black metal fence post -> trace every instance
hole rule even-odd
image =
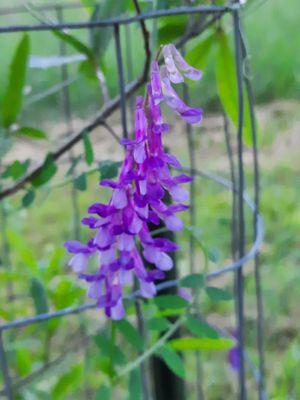
[[[12,390],[11,379],[9,374],[9,370],[7,362],[5,349],[3,339],[3,334],[0,330],[0,366],[3,378],[4,384],[4,391],[6,396],[8,400],[12,400],[14,399]]]
[[[243,196],[245,184],[244,181],[243,145],[244,104],[243,93],[242,60],[239,24],[239,15],[238,11],[233,11],[234,36],[235,54],[237,84],[238,106],[238,130],[237,134],[238,154],[238,234],[238,249],[239,257],[242,258],[245,253],[245,221]],[[239,370],[239,396],[240,400],[246,400],[247,396],[245,364],[244,355],[245,342],[244,333],[244,284],[243,269],[240,267],[236,273],[236,291],[238,332],[239,354],[240,363]]]

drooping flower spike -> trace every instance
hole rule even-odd
[[[199,124],[202,119],[202,109],[188,107],[179,97],[171,84],[183,82],[184,78],[200,79],[201,72],[188,65],[172,44],[163,47],[165,64],[160,68],[156,60],[151,64],[150,80],[148,84],[145,98],[138,96],[136,100],[135,121],[135,135],[132,140],[124,139],[121,143],[127,148],[118,181],[103,179],[99,185],[111,188],[112,194],[108,204],[94,203],[88,209],[89,217],[83,218],[82,223],[92,229],[93,235],[86,245],[74,240],[65,243],[66,249],[73,255],[68,264],[78,276],[88,284],[88,296],[97,300],[98,306],[104,309],[107,316],[117,320],[123,318],[125,314],[123,303],[124,287],[132,284],[135,278],[139,283],[141,296],[148,298],[156,295],[155,281],[165,278],[165,272],[174,266],[169,253],[178,250],[178,245],[165,238],[151,236],[150,224],[159,225],[162,221],[169,231],[180,231],[183,227],[183,221],[176,215],[189,207],[184,204],[188,199],[188,191],[181,185],[191,181],[191,177],[182,173],[174,177],[170,171],[170,167],[181,168],[180,164],[176,157],[165,152],[162,140],[163,135],[170,128],[163,120],[160,105],[163,101],[186,122],[192,124]],[[88,265],[91,257],[96,257],[98,265],[97,271],[92,273],[88,271]],[[168,193],[174,203],[167,205],[164,201]],[[144,260],[151,264],[153,268],[145,267]]]

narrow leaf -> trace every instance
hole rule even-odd
[[[46,132],[42,131],[42,130],[30,127],[28,127],[24,126],[26,127],[21,127],[15,131],[13,133],[18,136],[23,136],[38,140],[41,139],[46,139],[47,137],[47,136]]]
[[[105,385],[102,385],[96,393],[96,395],[95,400],[111,400],[112,393],[111,388]]]
[[[163,345],[165,346],[160,347],[156,354],[164,360],[164,361],[173,373],[182,378],[185,378],[185,373],[184,364],[182,359],[176,352],[173,348],[167,345]]]
[[[29,160],[23,161],[25,162],[20,162],[19,160],[15,160],[12,164],[8,165],[2,175],[2,178],[11,178],[14,180],[16,180],[25,174],[29,166],[30,162]]]
[[[47,313],[49,309],[48,304],[47,294],[45,288],[43,284],[38,278],[34,277],[31,281],[30,289],[30,293],[33,299],[36,312],[36,314],[40,314]]]
[[[217,46],[215,69],[218,91],[221,102],[226,113],[229,117],[234,125],[237,127],[238,123],[238,105],[237,82],[236,76],[235,61],[233,53],[229,45],[227,37],[224,32],[219,32],[217,36],[218,41]],[[243,136],[244,141],[248,145],[252,144],[251,126],[249,112],[249,104],[245,95],[244,97],[244,113]]]
[[[91,49],[86,45],[74,36],[64,31],[54,30],[50,31],[57,37],[62,40],[68,44],[80,53],[84,54],[90,61],[94,61],[94,55]]]
[[[234,344],[233,340],[225,338],[211,339],[213,338],[193,338],[185,337],[187,338],[174,339],[168,342],[171,347],[176,350],[180,351],[211,350],[226,350],[231,348]]]
[[[53,160],[53,156],[49,153],[46,158],[43,165],[42,169],[38,175],[32,181],[32,183],[34,187],[38,187],[48,182],[55,174],[57,170],[57,167]]]
[[[101,353],[101,357],[111,357],[111,343],[104,332],[101,333],[94,336],[94,340],[98,348],[100,349]],[[126,359],[120,348],[114,345],[113,350],[113,357],[112,357],[115,364],[124,364],[126,361]]]
[[[118,170],[121,165],[121,162],[116,162],[109,160],[104,160],[99,163],[99,168],[101,175],[101,179],[111,179],[115,178],[118,174]]]
[[[160,308],[167,309],[178,309],[186,307],[189,303],[184,299],[181,297],[177,295],[162,295],[155,298],[154,299],[155,304]]]
[[[4,95],[2,109],[3,125],[7,128],[14,123],[15,123],[21,110],[22,106],[23,93],[23,89],[25,85],[27,68],[30,48],[29,36],[25,33],[22,38],[15,51],[12,62],[10,66],[8,82],[8,86]]]
[[[149,330],[151,330],[161,332],[166,330],[169,328],[170,324],[167,319],[160,317],[155,317],[157,318],[153,318],[148,321],[147,322],[147,326]]]
[[[216,38],[215,33],[213,33],[203,40],[203,39],[191,49],[190,49],[186,55],[186,59],[189,64],[199,69],[203,69],[205,68],[207,64],[208,58],[214,46]]]
[[[81,191],[85,191],[87,187],[86,173],[81,173],[74,181],[74,185],[77,190]]]
[[[219,333],[216,330],[206,323],[196,318],[189,316],[188,316],[185,321],[185,325],[190,332],[195,335],[199,337],[206,337],[214,339],[216,339],[220,337]]]
[[[126,320],[123,320],[116,322],[116,325],[119,330],[126,340],[135,348],[139,351],[142,351],[144,346],[143,345],[143,340],[136,328],[130,323]]]
[[[202,274],[191,274],[184,277],[180,280],[180,286],[190,288],[200,288],[204,287],[204,275]]]
[[[142,399],[142,395],[141,378],[140,369],[134,369],[130,374],[129,379],[128,396],[127,400],[140,400]]]
[[[228,301],[233,299],[232,294],[227,291],[224,290],[216,287],[208,287],[207,286],[206,291],[208,295],[211,299],[212,300],[217,302],[218,301]]]
[[[22,206],[25,207],[29,207],[31,205],[35,198],[35,191],[31,189],[23,196],[22,201]]]
[[[94,159],[94,155],[92,145],[88,135],[85,131],[82,136],[83,137],[84,149],[85,155],[85,159],[87,164],[90,165],[92,164]]]

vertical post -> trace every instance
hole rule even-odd
[[[0,366],[3,377],[5,394],[7,399],[9,400],[13,400],[13,394],[12,390],[11,381],[9,373],[4,345],[2,333],[1,329],[0,331]]]
[[[128,138],[127,124],[126,109],[125,86],[124,79],[123,63],[122,58],[122,54],[120,36],[120,28],[119,24],[115,24],[114,27],[115,44],[118,72],[118,77],[120,93],[121,114],[121,118],[123,131],[123,135],[121,135],[125,138]]]
[[[74,131],[72,121],[70,101],[70,95],[68,86],[64,85],[62,89],[62,106],[65,120],[68,132],[68,135]],[[80,231],[78,197],[77,190],[72,183],[71,196],[73,216],[73,224],[74,236],[78,241],[80,238]],[[61,67],[61,76],[62,82],[68,81],[68,66],[63,64]],[[60,44],[59,52],[60,56],[66,56],[66,45],[64,41],[60,40],[59,44]],[[63,11],[61,6],[56,6],[56,11],[58,20],[61,24],[63,21]],[[71,163],[74,161],[74,154],[72,150],[70,150],[69,155],[69,159]],[[72,172],[72,178],[76,177],[75,176],[75,171]]]
[[[244,175],[243,152],[243,134],[244,112],[243,87],[242,70],[242,65],[241,46],[239,26],[239,14],[236,9],[233,13],[234,35],[235,55],[238,101],[238,130],[237,134],[238,150],[238,234],[238,253],[240,258],[244,256],[245,250],[245,231],[244,208],[243,196],[244,188]],[[237,312],[238,331],[239,353],[240,364],[239,373],[239,400],[247,400],[246,379],[245,372],[244,349],[244,288],[243,265],[237,272],[236,277]]]
[[[259,400],[266,400],[265,387],[265,373],[264,350],[264,320],[263,303],[261,283],[259,253],[256,253],[254,260],[254,271],[256,294],[257,322],[257,345],[259,360],[259,385],[258,389],[259,393]],[[255,212],[253,218],[253,223],[254,237],[256,236],[257,230],[257,220],[260,209],[260,179],[258,153],[257,130],[254,106],[254,101],[251,82],[249,76],[249,65],[246,63],[246,70],[244,76],[247,97],[249,106],[251,130],[252,134],[253,160],[254,186],[254,196]],[[243,59],[247,62],[248,54],[246,44],[243,38],[242,39],[242,51]],[[242,37],[242,33],[240,29],[240,36]]]

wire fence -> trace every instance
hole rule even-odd
[[[131,96],[146,83],[151,57],[151,40],[145,20],[154,21],[162,17],[204,15],[204,20],[197,28],[185,33],[178,41],[178,46],[183,48],[188,40],[200,34],[214,24],[226,14],[231,15],[234,38],[236,79],[238,95],[237,109],[238,113],[237,146],[236,156],[233,152],[228,131],[228,121],[224,116],[224,136],[230,168],[231,180],[209,173],[197,170],[195,166],[196,150],[193,140],[193,129],[188,125],[187,131],[190,165],[185,168],[192,176],[211,180],[232,192],[232,256],[233,262],[207,274],[206,279],[212,280],[224,274],[233,274],[234,279],[237,328],[241,364],[238,372],[239,400],[247,399],[246,374],[246,364],[250,366],[256,380],[259,400],[266,400],[264,368],[263,329],[263,311],[259,264],[259,249],[263,239],[263,221],[259,211],[260,186],[257,147],[257,133],[255,120],[253,96],[248,63],[248,53],[241,24],[240,11],[241,5],[237,2],[222,6],[212,5],[190,6],[142,13],[137,0],[134,1],[136,14],[132,16],[118,17],[94,21],[64,22],[64,10],[72,8],[81,8],[82,4],[73,3],[63,4],[48,4],[36,8],[37,11],[54,11],[58,21],[50,24],[39,23],[31,25],[0,26],[0,33],[25,32],[33,32],[68,29],[86,29],[93,30],[112,27],[118,78],[118,95],[105,103],[94,119],[79,131],[75,131],[72,121],[69,88],[75,78],[69,78],[68,65],[76,60],[66,59],[66,50],[64,42],[60,42],[58,65],[61,71],[61,82],[28,99],[27,106],[61,91],[62,107],[65,120],[66,132],[63,143],[52,153],[53,161],[58,162],[67,152],[70,164],[74,158],[73,148],[82,138],[84,133],[91,133],[96,127],[101,126],[119,142],[118,136],[106,120],[111,114],[119,109],[122,126],[122,136],[127,139],[129,129],[128,112]],[[4,387],[0,393],[10,400],[15,398],[14,391],[18,387],[11,377],[3,337],[6,331],[44,322],[56,318],[60,318],[81,313],[96,307],[95,302],[77,307],[68,308],[13,321],[0,325],[0,366],[3,377]],[[256,290],[257,314],[256,326],[257,348],[259,357],[258,368],[252,365],[245,348],[244,272],[243,268],[249,261],[253,261]],[[140,24],[144,44],[145,58],[141,75],[134,80],[132,71],[130,75],[130,83],[125,84],[124,64],[120,34],[120,26],[129,27],[134,23]],[[254,200],[246,193],[243,152],[243,123],[245,116],[243,85],[245,85],[251,124],[252,144],[252,155]],[[29,171],[23,178],[0,191],[0,201],[15,194],[40,173],[43,167],[43,162]],[[246,252],[246,237],[245,206],[249,207],[253,216],[253,243]],[[78,202],[76,190],[71,189],[74,234],[76,238],[80,237]],[[194,238],[190,234],[190,272],[196,272]],[[0,16],[28,12],[26,8],[20,7],[0,8]],[[191,221],[195,220],[196,207],[194,203],[195,189],[192,182],[190,216]],[[178,285],[178,278],[157,285],[158,291]],[[132,299],[139,297],[139,291],[134,291],[128,298]],[[126,57],[128,70],[132,70],[130,57]],[[142,354],[138,362],[138,366],[145,361],[146,356]],[[178,329],[175,321],[171,329]],[[75,169],[71,181],[77,176]],[[91,3],[89,7],[95,7],[97,3]],[[185,99],[190,95],[186,90]]]

